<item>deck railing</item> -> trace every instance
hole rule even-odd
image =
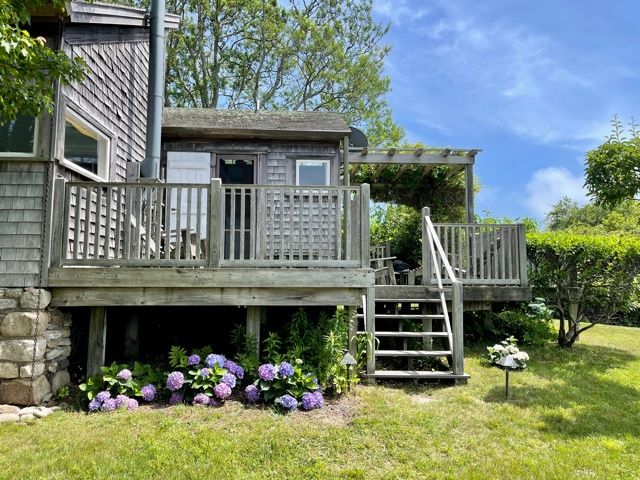
[[[218,178],[209,184],[122,183],[73,182],[58,179],[55,186],[52,266],[106,266],[257,267],[301,266],[369,268],[369,186],[349,187],[222,185]]]
[[[527,271],[525,229],[523,224],[434,224],[434,230],[440,241],[444,250],[446,257],[456,276],[463,284],[476,285],[497,285],[528,286]],[[435,283],[435,273],[443,271],[443,265],[427,261],[425,265],[425,277],[430,284]],[[450,283],[446,270],[443,281]]]

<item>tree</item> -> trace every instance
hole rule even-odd
[[[64,83],[81,79],[83,74],[83,62],[79,59],[71,59],[60,51],[54,51],[46,45],[45,39],[41,37],[34,38],[23,27],[29,23],[31,10],[41,4],[41,0],[0,0],[0,125],[15,120],[18,114],[37,116],[43,110],[53,111],[54,80],[58,79]],[[62,13],[65,3],[61,0],[55,0],[52,5]]]
[[[630,138],[626,138],[620,121],[616,115],[611,122],[612,126],[612,132],[606,143],[587,153],[585,173],[585,185],[589,193],[599,205],[615,206],[626,200],[633,199],[640,194],[640,132],[632,117],[629,127]]]

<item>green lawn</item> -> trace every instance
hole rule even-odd
[[[352,395],[320,411],[281,416],[266,410],[246,409],[236,402],[219,409],[181,407],[109,414],[58,413],[28,426],[0,425],[0,479],[42,478],[55,479],[84,478],[305,478],[466,478],[518,479],[597,478],[640,478],[640,329],[599,326],[585,333],[574,349],[564,351],[552,346],[530,350],[530,370],[512,375],[512,400],[504,401],[503,373],[480,362],[481,350],[467,352],[467,370],[472,377],[467,386],[453,388],[359,387]]]

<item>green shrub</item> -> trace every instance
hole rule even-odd
[[[528,305],[525,305],[518,309],[505,310],[493,315],[493,332],[496,338],[515,337],[522,345],[534,345],[538,346],[554,339],[556,333],[551,321],[552,314],[551,310],[547,307],[541,299],[536,299],[536,301]]]

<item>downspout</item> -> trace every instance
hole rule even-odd
[[[165,0],[152,0],[150,15],[150,43],[149,78],[147,121],[146,150],[145,158],[141,165],[141,176],[149,178],[158,178],[161,152],[161,134],[163,107],[164,79],[165,35]]]

